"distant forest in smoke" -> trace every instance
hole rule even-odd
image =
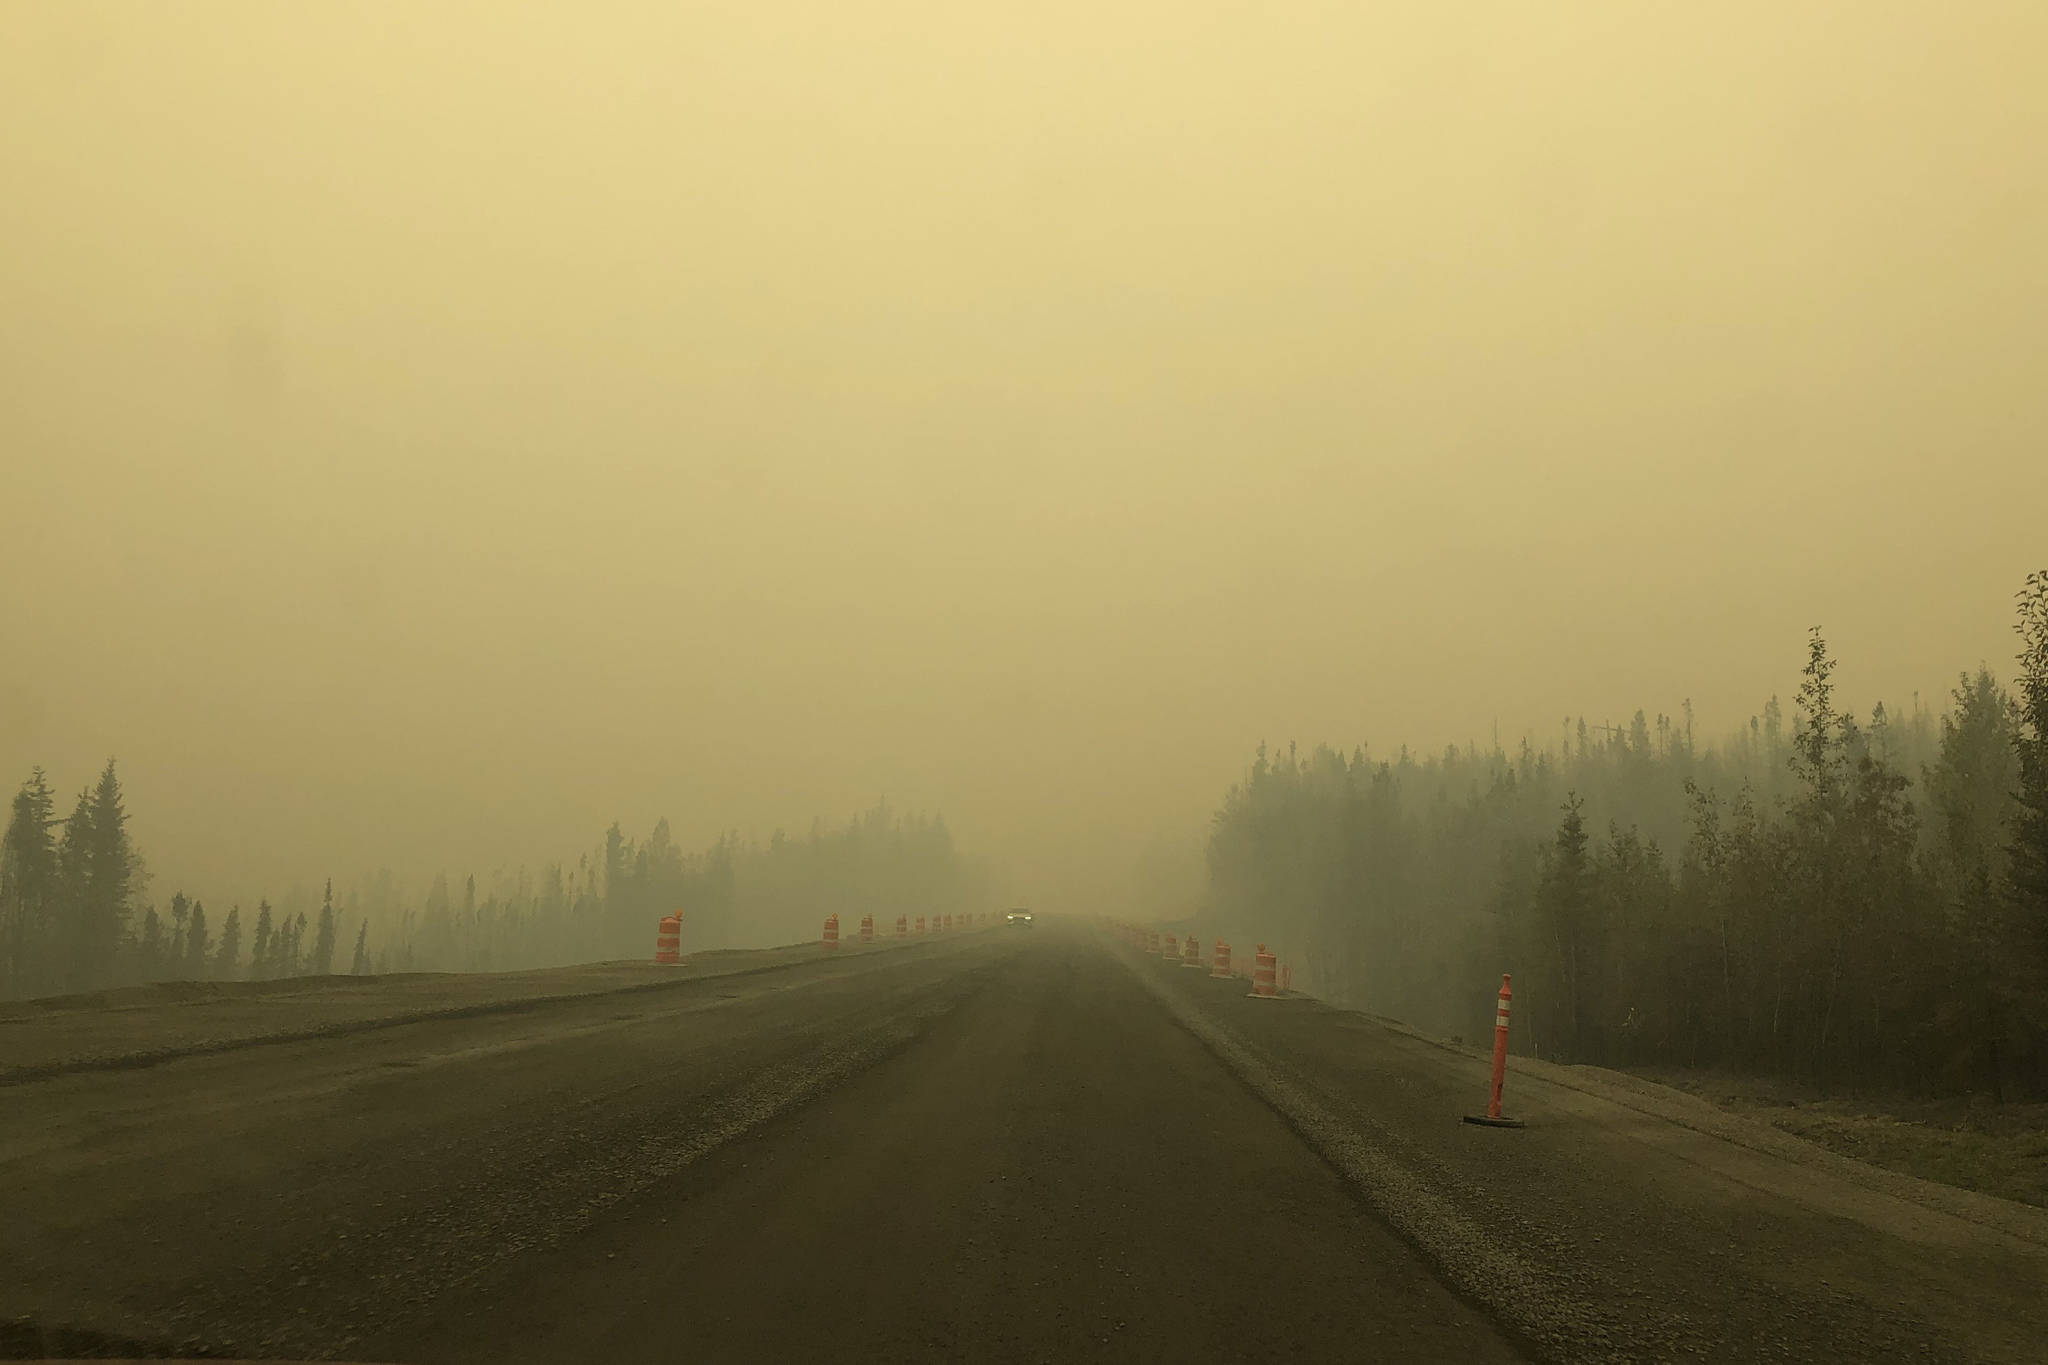
[[[729,833],[694,853],[676,844],[664,819],[642,841],[627,839],[616,822],[578,862],[502,872],[483,887],[470,875],[457,887],[439,875],[422,898],[408,898],[392,873],[383,870],[338,895],[331,879],[315,898],[296,890],[274,907],[265,899],[247,916],[239,905],[220,915],[180,890],[161,907],[147,898],[148,873],[128,834],[128,816],[115,764],[111,762],[61,819],[46,775],[38,768],[17,792],[0,854],[0,997],[21,998],[168,980],[261,980],[341,972],[498,971],[651,955],[657,919],[680,911],[685,949],[764,946],[816,937],[824,914],[941,914],[979,908],[979,869],[957,851],[943,818],[899,814],[883,802],[836,827],[816,821],[805,838],[777,832],[765,842]]]
[[[2009,691],[1988,668],[1961,675],[1945,710],[1853,714],[1837,703],[1826,641],[1815,629],[1791,718],[1775,699],[1738,734],[1718,744],[1697,743],[1689,719],[1636,715],[1626,728],[1567,722],[1561,743],[1375,758],[1364,749],[1260,752],[1214,817],[1203,928],[1239,946],[1266,939],[1291,960],[1295,982],[1334,1001],[1478,1039],[1488,1034],[1500,972],[1514,974],[1513,1048],[1568,1063],[1732,1068],[1833,1086],[2048,1096],[2048,782],[2048,570],[2030,576],[2018,602],[2018,679]]]

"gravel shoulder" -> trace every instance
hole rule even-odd
[[[1489,1130],[1460,1122],[1485,1102],[1487,1058],[1385,1021],[1304,998],[1250,1001],[1241,981],[1216,981],[1116,949],[1185,1025],[1303,1131],[1449,1279],[1531,1335],[1553,1359],[2037,1361],[2048,1330],[2048,1212],[1859,1163],[1667,1087],[1618,1073],[1512,1059],[1506,1109],[1529,1124],[1524,1130]]]

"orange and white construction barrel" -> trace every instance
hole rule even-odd
[[[1266,945],[1258,944],[1256,950],[1251,997],[1256,998],[1277,998],[1276,973],[1276,956],[1267,950]]]

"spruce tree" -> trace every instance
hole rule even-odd
[[[274,975],[273,962],[276,947],[272,911],[267,899],[259,900],[259,910],[253,938],[251,960],[248,975],[251,980],[267,979]]]
[[[180,891],[173,895],[170,905],[170,934],[164,972],[165,977],[173,979],[182,976],[187,955],[187,934],[190,915],[190,900]]]
[[[279,962],[277,974],[284,977],[295,977],[304,974],[303,938],[308,921],[302,910],[288,920],[283,936],[283,952]]]
[[[1575,792],[1569,792],[1537,892],[1537,911],[1555,956],[1557,994],[1561,1002],[1554,1015],[1561,1020],[1566,1060],[1579,1060],[1583,1039],[1585,976],[1591,950],[1593,885],[1583,813],[1583,803]]]
[[[2004,1045],[2021,1003],[2021,982],[2013,969],[2017,960],[2004,894],[2017,783],[2016,708],[1987,669],[1962,677],[1953,694],[1954,712],[1941,718],[1939,759],[1923,776],[1935,842],[1927,857],[1929,879],[1939,895],[1942,920],[1941,968],[1957,987],[1934,992],[1936,1029],[1956,1039],[1967,1081],[1981,1079],[2002,1098]]]
[[[143,982],[153,982],[162,979],[165,971],[165,947],[162,920],[152,904],[146,909],[138,947],[139,974]]]
[[[232,907],[223,925],[213,968],[213,977],[218,980],[235,980],[238,974],[238,963],[240,947],[239,905]]]
[[[367,920],[360,924],[349,974],[360,976],[370,974],[370,961],[367,949]]]
[[[4,840],[0,840],[0,993],[17,997],[46,990],[57,971],[54,959],[54,918],[57,907],[57,845],[52,835],[54,799],[42,769],[37,767],[15,796]]]
[[[94,976],[89,952],[91,936],[86,927],[91,917],[90,845],[92,812],[90,790],[81,791],[57,845],[53,927],[53,956],[57,970],[47,988],[68,991],[85,990]]]
[[[95,978],[104,982],[112,973],[116,949],[125,935],[140,866],[127,831],[127,816],[114,760],[109,758],[92,792],[88,859],[92,892],[89,912],[83,926],[85,955]]]
[[[210,937],[202,902],[193,901],[187,936],[186,951],[183,973],[187,979],[204,980],[208,976]]]
[[[306,967],[307,973],[313,975],[327,975],[332,973],[337,931],[330,878],[326,882],[318,924],[315,944]]]
[[[2013,703],[1988,670],[1980,669],[1974,676],[1963,674],[1952,694],[1954,710],[1941,718],[1939,759],[1922,777],[1938,840],[1933,855],[1950,896],[1969,895],[1981,911],[1990,891],[2004,884],[2011,823],[2016,812],[2014,794],[2019,784],[2016,715]]]

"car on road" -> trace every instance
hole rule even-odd
[[[1033,915],[1029,909],[1021,908],[1014,908],[1007,913],[1006,923],[1013,926],[1031,927],[1033,920]]]

